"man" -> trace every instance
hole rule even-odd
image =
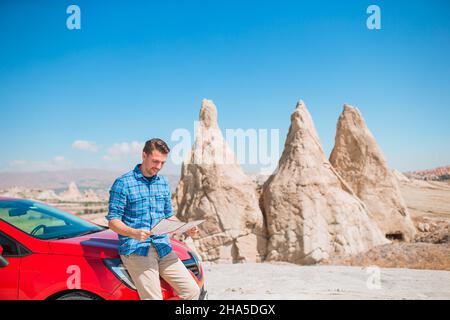
[[[151,235],[150,229],[154,227],[161,219],[167,218],[178,220],[173,215],[171,204],[171,194],[167,180],[158,174],[165,163],[170,149],[162,139],[152,139],[146,142],[142,154],[142,163],[137,165],[134,169],[118,178],[114,183],[110,191],[109,210],[107,217],[110,229],[119,234],[119,253],[124,264],[135,284],[139,295],[141,299],[162,299],[159,275],[170,284],[181,299],[198,299],[200,290],[197,284],[187,269],[172,249],[170,244],[168,235]],[[191,237],[197,234],[198,228],[193,228],[186,233]]]

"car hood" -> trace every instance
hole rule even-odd
[[[110,258],[118,257],[118,250],[119,242],[117,234],[107,228],[106,230],[73,238],[49,241],[49,247],[52,254],[71,255],[91,257]]]
[[[119,244],[118,235],[114,232],[108,229],[105,230],[95,233],[73,238],[49,241],[50,250],[52,254],[71,255],[98,258],[119,258],[118,250]],[[189,251],[191,251],[185,244],[172,238],[171,243],[173,249],[177,254],[181,260],[190,259]]]

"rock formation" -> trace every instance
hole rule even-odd
[[[362,201],[367,205],[371,216],[377,223],[380,228],[388,238],[410,241],[414,239],[415,227],[408,213],[399,188],[398,182],[390,169],[384,156],[374,137],[367,127],[363,118],[358,109],[348,105],[344,105],[344,109],[338,120],[335,145],[330,157],[330,162],[336,170],[350,186]]]
[[[15,186],[10,188],[1,195],[5,197],[18,198],[27,198],[26,195],[26,191],[28,191],[24,188]]]
[[[283,152],[277,169],[264,185],[263,200],[268,232],[268,253],[267,260],[278,260],[301,264],[308,264],[315,263],[334,255],[343,254],[354,254],[366,251],[375,246],[389,243],[377,226],[369,217],[365,206],[336,172],[327,159],[324,153],[311,117],[304,103],[300,101],[291,116],[291,124]]]
[[[83,194],[83,200],[87,202],[99,202],[101,201],[99,197],[96,193],[96,192],[91,189],[87,189]]]
[[[83,197],[76,184],[74,183],[76,182],[71,182],[69,185],[67,190],[63,192],[59,195],[62,201],[79,201],[83,199]]]
[[[262,212],[258,205],[258,199],[255,183],[244,173],[222,135],[217,122],[217,110],[212,101],[204,99],[202,103],[196,135],[196,139],[189,156],[182,166],[180,181],[174,196],[174,203],[177,215],[183,221],[202,219],[207,220],[199,226],[201,236],[194,242],[204,261],[227,262],[258,262],[264,258],[266,251],[266,236]]]
[[[60,199],[60,197],[52,190],[44,190],[40,192],[36,197],[37,200],[46,201],[59,201]]]

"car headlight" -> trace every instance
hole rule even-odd
[[[202,276],[200,266],[199,259],[194,252],[189,251],[190,259],[184,260],[182,261],[187,269],[193,272],[193,273],[200,281],[202,278]]]
[[[122,262],[120,258],[117,258],[113,259],[104,259],[104,263],[113,274],[122,282],[128,287],[131,289],[136,290],[136,288],[128,272]]]

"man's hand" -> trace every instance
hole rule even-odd
[[[199,236],[199,228],[196,226],[192,228],[185,232],[185,234],[194,239],[198,238]],[[171,216],[168,220],[177,221],[181,221],[175,216]]]
[[[133,234],[131,236],[136,239],[140,241],[145,241],[151,234],[152,233],[148,230],[138,229],[134,229]]]
[[[114,219],[114,220],[109,221],[108,225],[111,230],[123,236],[130,237],[131,237],[140,241],[145,241],[151,234],[150,230],[139,229],[135,229],[127,226],[122,221],[118,219]]]

